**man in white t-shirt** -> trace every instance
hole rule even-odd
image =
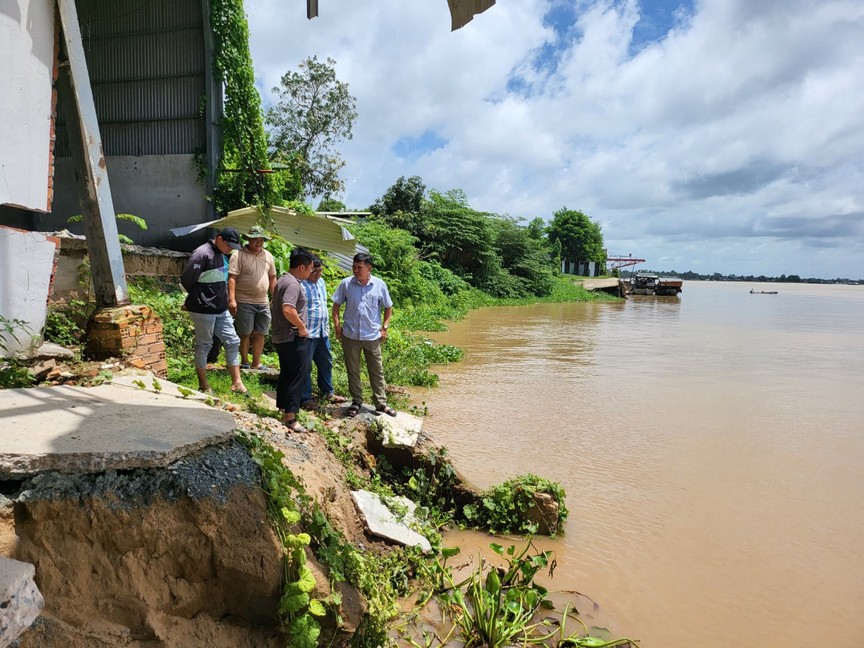
[[[267,369],[260,364],[265,340],[270,328],[271,318],[269,295],[273,293],[277,280],[274,260],[272,254],[263,248],[264,242],[270,238],[261,226],[255,225],[244,236],[248,244],[231,256],[228,271],[228,281],[229,311],[234,317],[235,330],[240,338],[240,350],[241,368]],[[247,358],[251,346],[252,360],[250,365]]]

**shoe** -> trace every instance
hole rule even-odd
[[[272,371],[272,368],[266,365],[261,364],[257,367],[251,367],[252,370],[263,372],[267,372]]]
[[[346,403],[348,399],[340,395],[332,393],[325,397],[325,400],[330,403],[337,404]]]
[[[387,414],[388,416],[395,417],[397,414],[396,410],[386,405],[380,405],[375,407],[376,414]]]
[[[307,410],[317,410],[318,406],[317,402],[313,399],[310,399],[301,404],[301,408]]]
[[[244,369],[248,370],[251,369],[251,365],[247,363],[241,363],[240,365],[240,369]]]
[[[345,416],[351,418],[356,417],[360,409],[360,405],[353,403],[345,410]]]
[[[307,433],[309,430],[299,423],[295,418],[290,421],[282,421],[283,425],[291,432],[296,433]]]

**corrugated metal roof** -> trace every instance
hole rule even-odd
[[[291,243],[317,250],[353,256],[356,249],[356,242],[351,232],[329,219],[324,217],[301,214],[284,207],[271,207],[270,214],[274,225],[273,230]],[[176,236],[182,236],[209,227],[217,229],[230,226],[235,228],[242,234],[258,223],[261,218],[261,210],[256,207],[248,207],[230,212],[226,217],[210,222],[171,229]]]

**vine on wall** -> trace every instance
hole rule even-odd
[[[272,170],[268,157],[268,140],[264,129],[260,95],[255,87],[255,78],[249,46],[249,28],[242,0],[211,0],[210,19],[215,42],[214,68],[217,79],[224,84],[224,113],[222,117],[223,146],[221,168],[216,171],[216,186],[214,200],[217,213],[251,205],[266,207],[281,205],[284,201],[299,198],[302,192],[299,176],[291,164],[277,170]]]

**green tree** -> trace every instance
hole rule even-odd
[[[343,139],[351,139],[353,124],[357,116],[355,98],[349,93],[348,84],[337,80],[334,67],[337,62],[329,57],[324,63],[313,56],[301,62],[298,71],[285,73],[278,87],[272,90],[280,97],[277,104],[266,111],[266,122],[270,128],[271,154],[276,162],[292,161],[299,157],[301,180],[307,195],[329,197],[344,190],[344,183],[338,176],[345,164],[335,146]]]
[[[529,222],[527,228],[529,236],[534,239],[540,241],[545,241],[546,235],[546,222],[540,217],[536,217]]]
[[[437,261],[476,287],[485,287],[497,275],[501,267],[500,260],[495,252],[493,244],[494,240],[490,219],[487,214],[475,211],[471,208],[463,191],[458,189],[442,193],[432,190],[428,200],[424,202],[420,222],[420,231],[411,231],[421,242],[421,254],[423,258]]]
[[[338,212],[345,211],[346,207],[344,203],[334,198],[324,198],[319,203],[317,211],[322,212]]]
[[[548,238],[553,247],[560,246],[560,252],[561,256],[572,261],[586,261],[605,262],[606,257],[602,232],[599,224],[590,220],[588,216],[580,211],[569,210],[565,207],[555,212],[552,220],[547,229]]]
[[[407,179],[402,175],[385,193],[381,198],[377,199],[370,208],[373,213],[380,216],[388,217],[400,212],[418,214],[421,210],[426,189],[425,185],[419,176],[413,176]]]
[[[539,296],[546,296],[552,292],[554,277],[549,255],[543,241],[533,237],[531,227],[521,227],[514,218],[500,217],[491,220],[494,236],[494,246],[504,269],[519,280],[525,295],[529,293]]]

